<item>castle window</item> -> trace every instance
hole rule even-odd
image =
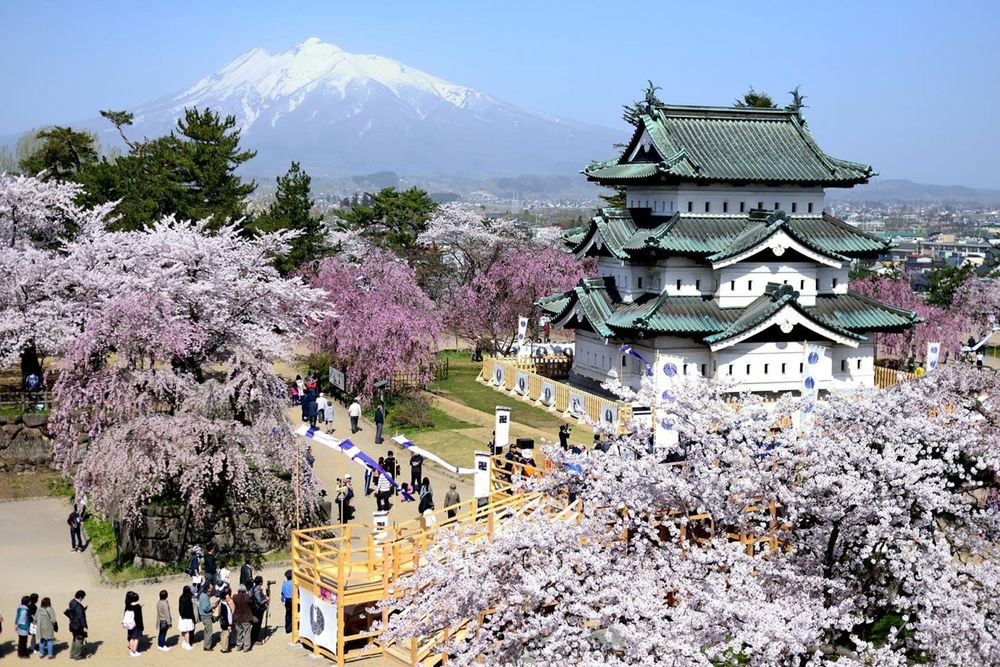
[[[807,209],[808,213],[812,213],[813,211],[813,203],[811,202],[809,202],[807,206]]]
[[[677,279],[676,282],[676,289],[680,291],[682,283],[681,279]]]
[[[858,370],[861,370],[862,366],[862,361],[859,357],[856,362],[856,366]]]
[[[626,355],[622,355],[621,360],[621,367],[623,371],[628,368],[627,367],[627,357]]]
[[[796,213],[797,211],[797,203],[793,202],[791,205],[791,211],[792,213]]]
[[[706,201],[704,205],[704,209],[705,213],[709,213],[710,211],[710,202]]]
[[[765,363],[764,366],[764,374],[767,375],[769,371],[769,364]]]
[[[734,293],[735,289],[735,280],[732,280],[730,284],[731,286],[730,288]]]
[[[701,372],[701,376],[704,377],[706,376],[706,364],[701,364],[701,368],[700,366]]]
[[[752,291],[753,280],[748,280],[747,285],[747,287],[748,291]]]
[[[805,281],[804,279],[800,281],[800,290],[804,290],[805,288]]]
[[[723,202],[723,213],[728,213],[728,202]]]
[[[695,286],[696,290],[700,290],[700,280],[696,280],[695,282]]]
[[[779,210],[780,208],[780,202],[774,202],[774,210]]]
[[[745,202],[742,201],[741,200],[739,209],[740,213],[744,213],[745,211]]]
[[[688,212],[692,212],[693,210],[693,203],[692,201],[688,201],[687,204],[687,210]]]
[[[840,365],[840,369],[843,373],[847,371],[847,361],[846,359],[842,359]]]
[[[749,376],[751,375],[751,366],[752,365],[748,364],[746,366],[746,375]]]
[[[687,364],[683,364],[682,371],[682,373],[684,376],[688,375],[688,369],[689,365]]]
[[[838,279],[836,278],[832,278],[831,283],[831,288],[836,288],[838,285]]]
[[[800,374],[804,372],[804,365],[805,364],[801,363],[799,365],[799,372]]]
[[[645,203],[644,208],[649,208],[649,200],[645,200]]]
[[[640,275],[637,279],[637,287],[642,290],[643,284],[643,279]]]
[[[781,374],[784,375],[786,374],[786,363],[782,363],[781,366]]]
[[[733,374],[733,365],[731,364],[729,365],[728,366],[728,375],[732,376]]]
[[[757,204],[757,208],[759,209],[763,209],[763,201],[759,201]]]

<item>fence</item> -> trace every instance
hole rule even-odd
[[[52,392],[38,392],[9,391],[0,393],[0,416],[11,417],[17,417],[27,413],[51,411]]]
[[[428,384],[427,377],[429,375],[422,372],[398,372],[389,383],[389,387],[387,389],[390,394],[398,394],[406,390],[413,389],[422,389]],[[440,381],[449,378],[449,359],[446,357],[437,361],[431,368],[429,373],[432,382]]]
[[[598,396],[536,372],[538,361],[530,358],[484,358],[480,381],[496,389],[560,414],[568,418],[588,419],[596,423],[602,423],[621,430],[632,415],[631,406],[616,399]]]
[[[917,378],[917,374],[905,371],[892,369],[882,366],[874,366],[875,386],[878,389],[886,389],[907,380]]]

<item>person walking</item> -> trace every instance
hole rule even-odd
[[[281,601],[285,609],[285,630],[286,634],[292,633],[292,613],[293,595],[292,570],[288,569],[285,573],[285,580],[282,584],[280,593]]]
[[[133,591],[127,591],[125,598],[125,602],[124,611],[122,619],[122,626],[127,632],[127,643],[130,655],[137,658],[140,655],[139,650],[139,643],[144,631],[144,626],[142,614],[142,609],[139,603],[139,595]]]
[[[170,649],[167,645],[166,638],[168,629],[172,626],[172,618],[168,601],[168,593],[166,589],[159,592],[159,598],[156,605],[158,634],[157,637],[157,649],[167,653]]]
[[[233,597],[234,609],[234,619],[236,626],[237,646],[237,650],[244,652],[250,651],[252,647],[251,640],[251,636],[253,620],[253,613],[251,608],[250,597],[246,587],[240,583],[237,594]]]
[[[451,483],[444,499],[444,504],[447,508],[447,515],[448,519],[453,519],[456,517],[458,510],[457,505],[461,502],[460,497],[457,491],[457,487],[455,483]]]
[[[360,430],[358,424],[361,413],[361,406],[357,397],[355,398],[348,408],[348,412],[350,420],[352,434],[356,433]]]
[[[214,590],[214,586],[211,582],[207,582],[203,588],[198,598],[198,608],[200,619],[204,626],[203,645],[203,651],[213,651],[214,633],[213,623],[215,610],[220,600],[213,601],[212,596]]]
[[[247,556],[244,563],[241,568],[240,573],[239,584],[243,586],[248,591],[252,588],[254,576],[253,575],[253,568],[250,562],[249,556]]]
[[[269,604],[269,599],[264,592],[263,587],[264,579],[259,575],[254,578],[254,586],[250,593],[251,603],[251,609],[253,613],[253,623],[251,631],[251,643],[259,643],[261,638],[263,619]]]
[[[63,613],[69,618],[69,629],[72,635],[70,658],[76,660],[82,659],[85,647],[85,641],[87,637],[88,625],[86,615],[87,606],[83,602],[86,596],[85,590],[78,590],[75,594],[74,599],[69,602],[68,609]]]
[[[376,495],[377,511],[388,511],[391,506],[389,499],[392,490],[392,486],[390,482],[388,474],[379,474],[376,490]],[[380,463],[385,471],[384,461],[380,458]]]
[[[15,611],[15,633],[17,637],[17,654],[19,658],[30,658],[31,652],[28,647],[28,640],[31,621],[29,608],[30,596],[22,596],[20,604]]]
[[[36,616],[37,635],[39,644],[38,646],[39,658],[45,658],[47,654],[50,659],[54,658],[54,645],[55,633],[58,627],[56,616],[49,597],[44,597],[41,601]]]
[[[410,461],[409,461],[411,476],[411,483],[414,488],[419,488],[423,477],[422,472],[422,467],[424,462],[424,458],[421,454],[411,451],[410,454]]]
[[[326,403],[324,407],[324,412],[323,417],[325,428],[328,433],[332,433],[335,429],[333,425],[334,419],[334,399],[332,397],[326,399]]]
[[[374,415],[374,421],[376,428],[375,440],[373,441],[377,444],[383,444],[383,431],[385,419],[385,410],[384,403],[376,408]]]
[[[191,586],[184,586],[178,604],[179,621],[178,628],[181,640],[181,647],[186,650],[191,650],[194,630],[195,626],[194,605],[194,598]]]
[[[231,649],[234,624],[234,607],[232,591],[227,585],[223,590],[220,604],[219,605],[219,616],[221,653],[229,653]]]
[[[192,584],[196,585],[201,583],[201,580],[196,581],[201,575],[201,562],[200,562],[203,551],[199,545],[194,545],[191,551],[191,555],[187,572],[192,578]]]
[[[306,409],[306,417],[311,429],[316,429],[318,416],[318,400],[315,390],[311,389],[307,389],[305,401]]]
[[[82,517],[75,504],[72,511],[67,519],[67,523],[69,527],[71,540],[71,546],[73,551],[84,551],[84,545],[81,533]]]
[[[29,630],[28,645],[29,653],[33,653],[37,648],[36,638],[37,636],[37,616],[39,597],[38,593],[32,593],[29,596],[28,610],[29,608]]]
[[[433,510],[434,507],[432,491],[429,478],[425,477],[420,486],[419,495],[420,499],[418,507],[418,514],[423,515],[425,511],[429,509]]]

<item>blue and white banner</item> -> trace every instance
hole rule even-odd
[[[528,317],[519,317],[518,322],[517,343],[522,347],[526,339],[527,328],[528,324]]]
[[[620,351],[637,359],[643,364],[645,370],[645,374],[651,378],[653,375],[653,369],[651,364],[639,353],[630,346],[626,344],[622,344]]]
[[[522,395],[527,395],[529,387],[529,380],[527,372],[518,371],[516,374],[515,391]]]
[[[937,342],[929,342],[927,348],[926,371],[929,372],[937,369],[941,348],[941,344]]]
[[[313,429],[306,424],[297,429],[297,434],[311,439],[329,448],[339,451],[356,463],[363,467],[378,471],[380,475],[384,475],[393,487],[399,491],[407,500],[414,500],[411,496],[399,486],[392,475],[381,467],[378,463],[349,440],[340,440],[317,429]]]
[[[822,346],[804,345],[804,355],[801,394],[803,403],[800,414],[800,430],[807,431],[811,428],[814,415],[814,409],[818,398],[820,363],[826,351]]]
[[[409,441],[407,437],[403,435],[398,435],[391,438],[401,447],[406,450],[421,455],[426,460],[434,461],[446,469],[457,474],[472,474],[476,472],[475,469],[465,468],[461,468],[448,463],[433,453],[420,447]]]
[[[554,383],[542,381],[539,401],[544,405],[550,407],[554,405],[556,393],[556,389]]]

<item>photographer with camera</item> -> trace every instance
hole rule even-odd
[[[272,580],[267,580],[267,595],[263,589],[264,581],[261,576],[256,576],[254,580],[254,585],[250,593],[250,603],[253,616],[253,623],[251,633],[251,644],[261,643],[261,634],[262,626],[266,627],[265,623],[269,602],[269,597],[270,587],[276,582]]]

